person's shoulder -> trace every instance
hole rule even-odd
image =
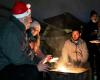
[[[6,19],[2,17],[0,17],[0,33],[5,33],[13,31],[14,27],[15,26],[13,22],[8,19]]]
[[[4,28],[5,25],[6,27],[9,22],[10,24],[10,21],[2,16],[0,16],[0,28]]]
[[[65,42],[66,45],[68,43],[71,42],[70,39],[67,39]]]
[[[81,37],[80,40],[81,43],[86,43],[85,40],[84,41]]]
[[[5,24],[9,22],[9,19],[5,18],[7,17],[1,16],[0,17],[0,27],[1,25],[1,24]]]

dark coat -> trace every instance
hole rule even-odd
[[[27,64],[32,64],[33,66],[33,61],[31,61],[29,57],[27,55],[27,48],[28,46],[26,45],[25,36],[25,27],[22,23],[18,22],[20,21],[18,20],[9,13],[11,12],[5,12],[8,14],[4,15],[0,15],[0,70],[1,70],[6,66],[10,64],[18,65]],[[1,11],[0,13],[2,13]],[[36,67],[35,65],[34,67]]]
[[[93,40],[97,39],[97,36],[96,31],[98,30],[97,23],[93,23],[92,21],[89,21],[84,28],[83,35],[85,36],[83,37],[86,42],[90,42],[88,41]]]

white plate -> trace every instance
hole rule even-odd
[[[51,63],[54,62],[58,62],[56,61],[60,58],[57,57],[52,58],[49,62]]]
[[[90,40],[92,41],[88,41],[91,43],[100,43],[100,40]]]

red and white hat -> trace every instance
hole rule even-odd
[[[13,7],[11,11],[14,17],[15,16],[17,18],[22,18],[29,15],[31,12],[31,8],[30,10],[31,5],[30,4],[26,4],[23,2],[16,2],[16,3]]]

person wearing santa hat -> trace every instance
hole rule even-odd
[[[4,22],[0,22],[0,80],[2,79],[3,80],[42,80],[42,75],[40,78],[40,73],[44,71],[44,72],[48,71],[48,65],[43,63],[45,61],[43,60],[38,63],[39,64],[34,65],[34,60],[33,62],[30,58],[30,55],[28,55],[32,52],[30,48],[29,47],[29,46],[26,34],[26,30],[30,28],[30,24],[32,23],[31,12],[30,6],[28,3],[28,5],[23,2],[16,2],[14,6],[13,6],[11,10],[11,14],[8,19],[4,18],[5,17],[0,17],[0,21],[4,20],[2,21]]]

